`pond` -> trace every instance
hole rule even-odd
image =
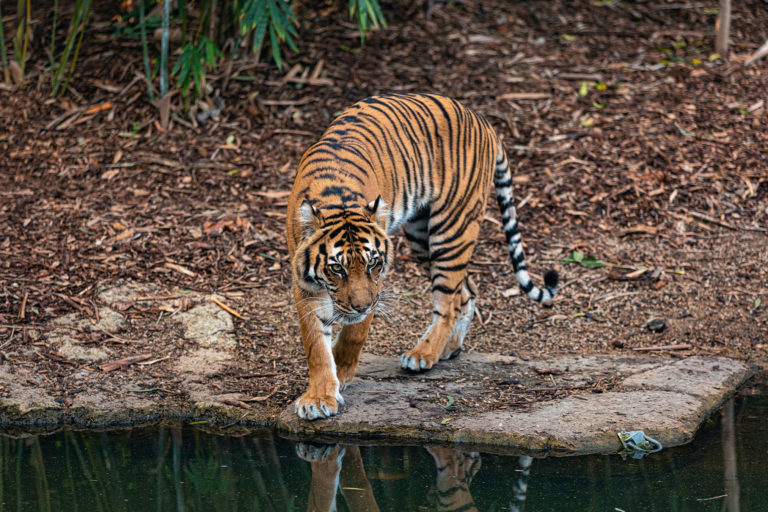
[[[266,434],[229,437],[205,433],[200,425],[171,425],[103,432],[66,432],[22,438],[0,437],[0,511],[173,511],[394,510],[571,511],[768,511],[768,396],[739,396],[708,421],[692,443],[682,447],[667,449],[639,460],[612,455],[559,458],[537,458],[479,453],[441,446],[358,446],[350,444],[330,445],[291,442]]]

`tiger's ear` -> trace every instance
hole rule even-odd
[[[300,207],[301,221],[305,229],[306,230],[313,231],[319,229],[324,223],[324,219],[321,211],[312,204],[306,199],[302,203]]]
[[[371,220],[376,220],[385,230],[389,212],[386,202],[382,198],[380,194],[376,199],[365,206],[365,210]]]

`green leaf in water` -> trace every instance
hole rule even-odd
[[[441,421],[441,425],[445,425],[449,423],[453,418],[451,417],[446,417]]]
[[[445,405],[443,407],[447,409],[448,408],[452,406],[455,402],[455,400],[453,396],[447,395],[446,397],[448,401],[449,402]]]
[[[582,81],[580,85],[578,93],[579,93],[579,95],[583,97],[587,95],[588,91],[589,83],[585,81]]]

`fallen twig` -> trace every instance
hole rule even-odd
[[[236,407],[240,407],[247,410],[251,409],[250,405],[240,400],[224,399],[223,398],[222,402],[228,405],[234,406]]]
[[[224,310],[227,312],[240,319],[245,320],[245,318],[233,309],[225,304],[214,297],[211,300]]]
[[[125,369],[130,366],[136,363],[150,359],[152,356],[152,354],[141,354],[143,355],[132,356],[99,365],[100,369],[107,372],[119,369]]]
[[[145,361],[137,363],[142,366],[155,364],[157,363],[171,358],[171,355],[149,361]]]
[[[703,220],[710,223],[718,225],[725,228],[738,231],[739,230],[762,232],[768,232],[768,229],[756,227],[746,226],[736,226],[726,222],[704,214],[695,211],[687,210],[686,209],[686,213],[693,217]]]
[[[272,397],[273,395],[277,393],[278,389],[276,386],[268,395],[254,397],[248,398],[244,398],[240,401],[245,402],[260,402],[265,401]]]
[[[53,351],[48,352],[39,352],[43,355],[48,358],[61,363],[77,366],[77,363],[69,359],[63,354]]]
[[[767,41],[757,50],[744,62],[744,66],[749,66],[755,63],[756,61],[765,56],[768,55],[768,41]]]
[[[25,291],[22,301],[18,316],[19,320],[24,320],[25,318],[25,311],[28,298],[28,291]]]
[[[174,263],[166,262],[164,265],[165,267],[176,271],[189,276],[192,277],[196,277],[196,274],[190,270],[180,265]]]
[[[680,350],[684,350],[693,349],[692,345],[688,344],[678,344],[674,345],[659,345],[644,347],[637,347],[631,349],[634,351],[663,351]]]
[[[187,294],[174,294],[172,295],[168,295],[146,296],[137,297],[133,300],[136,302],[148,301],[171,300],[181,298],[189,295]]]
[[[513,92],[511,93],[506,93],[496,97],[497,100],[537,100],[550,98],[551,94],[547,93],[533,92]]]
[[[730,496],[727,494],[724,494],[720,495],[707,498],[697,498],[697,501],[702,502],[707,501],[724,498]]]

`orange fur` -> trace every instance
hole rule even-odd
[[[482,117],[449,98],[435,95],[406,94],[372,97],[353,105],[334,121],[319,141],[307,150],[300,163],[288,206],[286,231],[293,276],[293,289],[309,370],[309,390],[296,401],[296,410],[301,418],[316,419],[336,414],[341,399],[340,388],[352,381],[372,317],[382,300],[382,283],[394,257],[389,235],[402,225],[414,253],[431,275],[433,304],[432,322],[418,344],[401,356],[401,367],[413,371],[429,370],[437,361],[458,355],[473,315],[476,289],[466,271],[474,249],[492,180],[496,184],[497,198],[502,211],[512,261],[521,287],[535,300],[548,300],[555,292],[557,276],[548,274],[544,290],[533,286],[526,271],[511,193],[511,180],[506,156],[491,125]],[[344,325],[334,346],[331,327],[335,321]]]

